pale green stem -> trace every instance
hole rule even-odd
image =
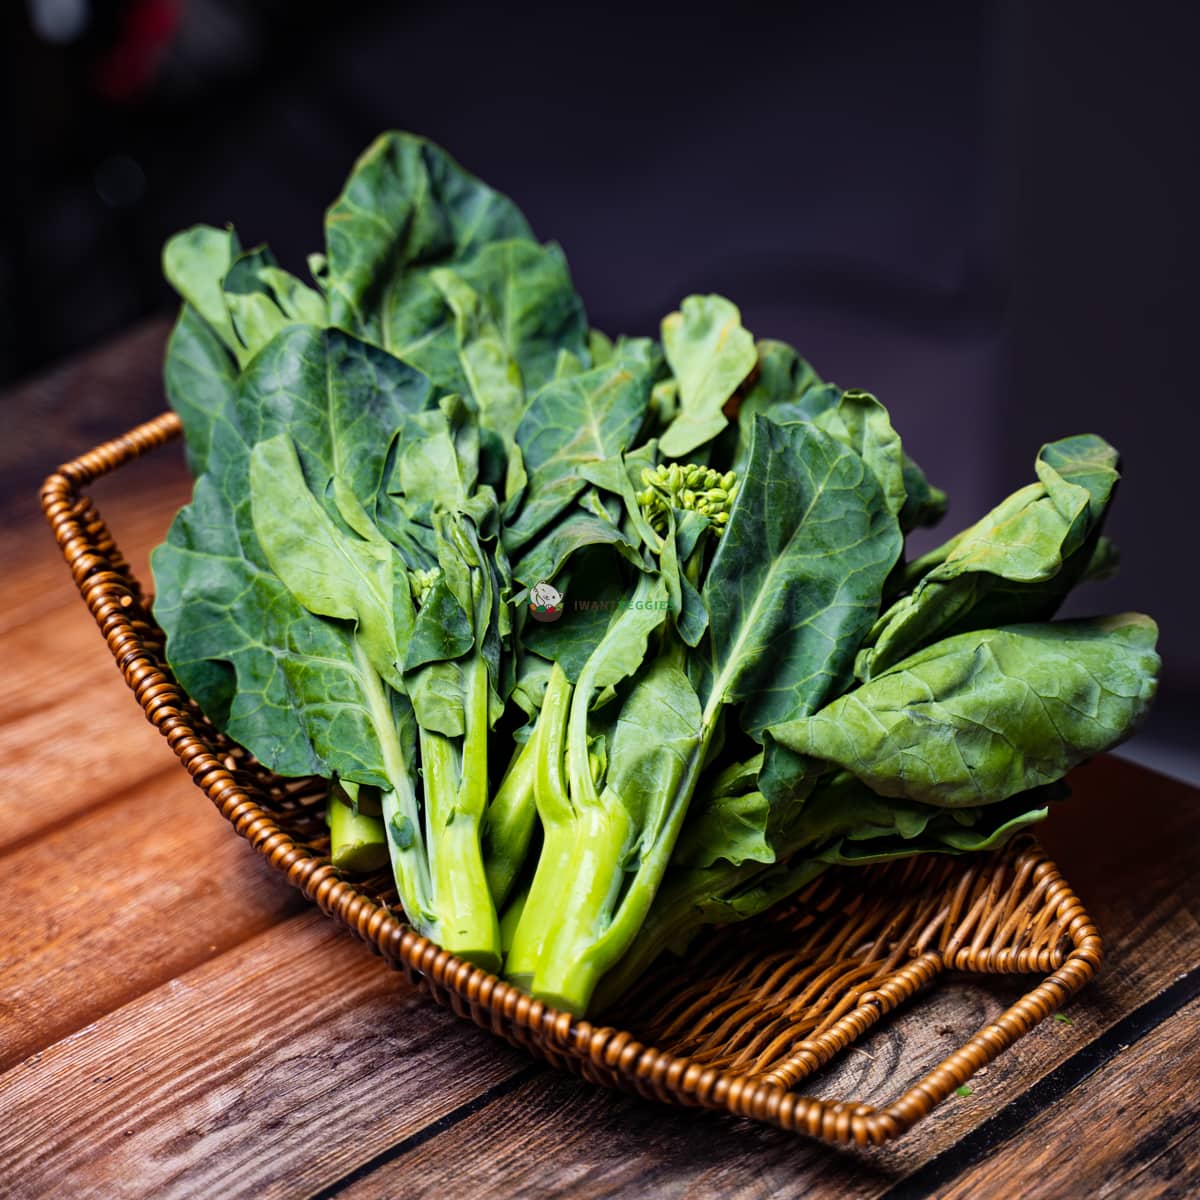
[[[525,861],[537,818],[534,790],[536,732],[518,747],[495,795],[487,807],[483,830],[484,862],[490,889],[498,907],[502,907]]]
[[[381,749],[386,775],[392,787],[382,793],[381,803],[390,856],[400,901],[409,922],[424,935],[437,941],[437,926],[432,903],[432,890],[418,806],[411,773],[397,732],[383,682],[356,641],[354,645],[355,660],[367,709]]]
[[[515,931],[505,966],[506,977],[521,987],[528,987],[559,912],[557,897],[563,882],[562,870],[570,856],[572,837],[568,818],[570,807],[563,772],[565,730],[572,690],[564,672],[556,664],[552,671],[534,736],[535,748],[534,797],[543,826],[544,840],[527,901]]]
[[[425,788],[427,834],[433,878],[434,904],[441,936],[439,944],[456,955],[492,971],[500,969],[500,939],[498,921],[484,869],[480,838],[483,811],[487,801],[487,677],[485,664],[475,659],[466,669],[466,723],[461,760],[453,742],[442,734],[421,729],[420,739]]]
[[[327,819],[330,830],[330,858],[333,865],[341,869],[357,873],[367,873],[378,870],[389,862],[385,829],[381,818],[357,811],[335,792],[331,791],[327,804]]]

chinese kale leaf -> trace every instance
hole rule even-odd
[[[848,769],[879,794],[951,806],[996,801],[1058,779],[1083,760],[1111,747],[1142,717],[1153,693],[1156,628],[1149,618],[1130,614],[1095,620],[1012,626],[942,639],[849,692],[810,717],[772,727],[772,737],[796,752]]]

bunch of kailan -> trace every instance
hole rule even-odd
[[[1118,478],[1116,451],[1096,435],[1070,437],[1041,448],[1032,481],[929,554],[906,558],[905,534],[942,517],[946,497],[925,479],[874,396],[825,383],[787,344],[753,337],[728,299],[692,295],[662,321],[660,338],[610,338],[590,327],[559,247],[538,243],[518,209],[423,138],[388,133],[368,148],[326,216],[324,252],[310,257],[311,287],[281,268],[265,247],[243,250],[232,229],[192,227],[167,243],[165,273],[184,301],[165,359],[166,392],[184,427],[195,493],[153,555],[156,608],[173,674],[214,724],[277,774],[329,780],[330,859],[348,872],[391,871],[406,920],[439,945],[576,1014],[611,1003],[665,949],[681,952],[701,927],[750,918],[793,893],[829,865],[988,849],[1044,815],[1071,767],[1125,738],[1148,707],[1158,667],[1153,621],[1136,614],[1052,622],[1070,588],[1111,571],[1116,552],[1100,530]]]

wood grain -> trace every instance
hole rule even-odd
[[[1074,777],[1075,796],[1053,814],[1046,839],[1107,938],[1108,964],[1097,981],[1069,1008],[1070,1024],[1048,1021],[1016,1044],[973,1081],[971,1096],[948,1100],[902,1140],[868,1152],[835,1151],[723,1117],[679,1112],[595,1090],[566,1078],[538,1078],[350,1186],[349,1197],[389,1194],[410,1178],[428,1180],[428,1196],[452,1187],[461,1196],[486,1196],[493,1185],[517,1195],[619,1196],[642,1186],[657,1196],[722,1197],[878,1197],[940,1154],[952,1153],[958,1141],[1182,974],[1200,964],[1200,873],[1188,868],[1200,860],[1200,834],[1192,809],[1179,803],[1181,785],[1117,760],[1102,760]],[[993,977],[949,980],[875,1032],[850,1054],[804,1085],[805,1093],[878,1103],[890,1100],[1020,994],[1028,981]],[[459,1178],[466,1161],[482,1164],[474,1176]],[[1129,804],[1137,800],[1136,832],[1129,829]],[[552,1120],[558,1110],[573,1115],[570,1121]]]
[[[1049,1021],[997,1058],[984,1078],[973,1080],[970,1101],[940,1106],[911,1135],[876,1152],[877,1159],[901,1176],[934,1156],[949,1151],[970,1129],[1013,1100],[1140,1005],[1166,989],[1176,978],[1200,965],[1200,830],[1193,805],[1180,801],[1191,792],[1183,785],[1120,760],[1105,756],[1072,775],[1073,796],[1056,808],[1038,835],[1098,925],[1105,942],[1106,960],[1099,976],[1066,1010],[1072,1025]]]
[[[0,1076],[0,1159],[9,1196],[29,1200],[50,1196],[119,1200],[123,1197],[298,1197],[317,1191],[398,1140],[410,1136],[525,1066],[527,1059],[432,1004],[346,933],[315,912],[294,918],[111,1014]]]
[[[0,1062],[16,1063],[0,1076],[0,1195],[19,1197],[455,1196],[863,1197],[1051,1195],[1185,1196],[1197,1192],[1193,1099],[1195,1003],[1147,1032],[1126,1051],[1079,1072],[1180,976],[1200,965],[1200,851],[1194,790],[1110,758],[1077,773],[1077,795],[1053,814],[1042,839],[1100,926],[1109,951],[1105,971],[1068,1011],[1070,1023],[1046,1022],[899,1142],[869,1153],[836,1151],[759,1125],[637,1101],[549,1071],[433,1005],[273,876],[195,790],[126,691],[34,506],[36,484],[60,461],[162,409],[159,369],[166,326],[159,321],[4,397],[17,437],[0,444],[0,656],[0,873]],[[950,978],[804,1086],[810,1094],[887,1100],[1020,994],[1022,980]],[[97,483],[93,494],[139,578],[149,584],[146,557],[191,489],[177,446]]]
[[[0,653],[7,665],[0,683],[0,851],[25,841],[42,831],[55,830],[79,813],[134,788],[153,776],[182,769],[167,743],[147,721],[121,677],[86,610],[77,602],[78,612],[67,610],[22,627],[26,636],[0,636]],[[189,802],[208,803],[196,789]]]
[[[917,1168],[950,1150],[949,1170],[954,1174],[953,1142],[927,1136],[933,1117],[899,1145],[910,1152],[836,1150],[746,1122],[673,1109],[598,1090],[556,1074],[534,1078],[426,1141],[403,1147],[375,1172],[333,1192],[343,1200],[366,1200],[383,1195],[436,1196],[449,1193],[466,1200],[483,1200],[495,1196],[599,1198],[644,1195],[692,1200],[794,1200],[859,1200],[943,1193],[905,1190],[904,1182]],[[994,1017],[998,998],[963,980],[938,991],[922,1013],[910,1012],[831,1069],[816,1092],[872,1096],[897,1092],[920,1073],[915,1060],[937,1061],[949,1047],[936,1042],[960,1034],[954,1026]],[[974,1129],[1000,1109],[1001,1089],[991,1080],[997,1065],[973,1082],[971,1096],[953,1098],[937,1112],[949,1111],[960,1134]],[[981,1182],[995,1171],[996,1151],[962,1194],[1006,1200],[1029,1193],[1016,1185],[1023,1167],[1019,1154],[995,1192]],[[1052,1021],[1025,1040],[1079,1051],[1091,1042],[1091,1033],[1079,1030],[1072,1025]],[[1080,1149],[1079,1134],[1090,1125],[1076,1114],[1073,1133],[1066,1128],[1049,1143],[1065,1164],[1074,1161]],[[1191,1027],[1175,1023],[1171,1051],[1195,1070]],[[1029,1141],[1040,1142],[1045,1120],[1039,1112],[1025,1125]],[[1087,1194],[1061,1182],[1043,1195],[1059,1198]],[[1104,1136],[1117,1146],[1130,1143],[1131,1135],[1121,1136],[1114,1124]]]
[[[1107,945],[1107,965],[1100,978],[1104,985],[1152,993],[1166,973],[1190,970],[1200,937],[1200,792],[1174,780],[1113,756],[1103,756],[1071,774],[1072,794],[1039,830],[1039,837],[1096,921]]]
[[[398,1147],[393,1159],[336,1193],[343,1200],[363,1200],[386,1195],[434,1196],[450,1194],[462,1200],[482,1200],[496,1196],[596,1198],[645,1195],[683,1200],[765,1200],[769,1197],[863,1198],[882,1195],[901,1175],[868,1154],[838,1150],[750,1122],[661,1105],[602,1090],[559,1074],[544,1072],[424,1142]],[[931,993],[920,1013],[906,1011],[882,1034],[838,1060],[809,1091],[824,1095],[865,1095],[898,1092],[947,1055],[964,1034],[1000,1012],[1003,997],[962,981]]]
[[[7,1066],[303,908],[305,902],[239,838],[178,766],[140,786],[121,793],[110,803],[38,836],[34,841],[0,859],[5,885],[0,915],[0,1066]]]
[[[1193,1001],[1114,1057],[1085,1082],[1037,1118],[1036,1125],[997,1148],[989,1162],[986,1179],[962,1178],[940,1193],[941,1200],[1005,1200],[1018,1195],[1029,1200],[1058,1200],[1066,1196],[1115,1197],[1122,1200],[1185,1199],[1200,1194],[1200,1159],[1195,1152],[1194,1137],[1200,1122],[1200,1092],[1195,1083],[1200,1060],[1195,1034],[1200,1015],[1200,1001]],[[1081,1131],[1087,1139],[1085,1153],[1064,1154],[1064,1147],[1079,1146]]]
[[[7,527],[0,535],[0,557],[10,568],[0,580],[0,770],[0,852],[166,770],[177,761],[162,738],[145,719],[121,677],[75,587],[60,552],[38,516],[38,524]],[[181,461],[138,477],[139,463],[131,471],[132,485],[123,491],[106,490],[103,510],[138,578],[149,582],[148,551],[163,538],[177,506],[188,498],[190,484]]]

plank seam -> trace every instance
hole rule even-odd
[[[379,1169],[423,1145],[521,1086],[538,1075],[545,1073],[545,1068],[532,1063],[486,1089],[474,1098],[458,1106],[431,1123],[380,1152],[359,1166],[308,1196],[308,1200],[332,1200],[347,1188],[369,1176]]]
[[[1200,995],[1200,965],[1184,974],[1156,996],[1139,1006],[953,1145],[944,1150],[880,1196],[878,1200],[928,1200],[1022,1130],[1031,1120],[1075,1089],[1122,1052],[1133,1046]]]

